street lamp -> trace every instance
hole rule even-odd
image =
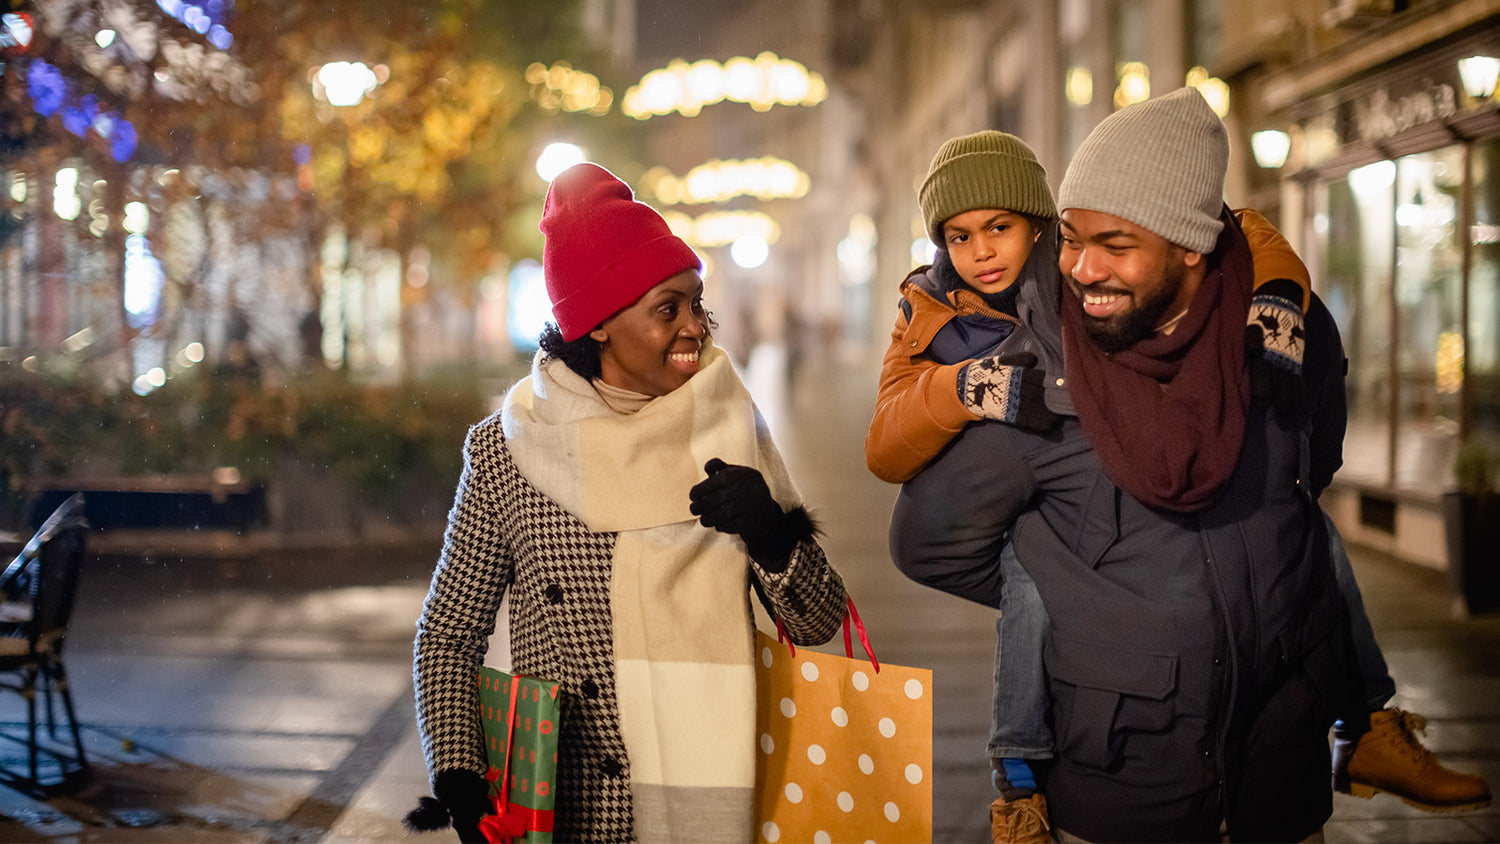
[[[343,242],[336,246],[330,232],[326,234],[322,250],[324,269],[320,319],[323,325],[322,349],[325,360],[342,368],[350,365],[353,340],[350,321],[359,313],[349,301],[358,282],[352,277],[352,227],[350,223],[351,210],[347,183],[338,193],[338,220]],[[356,106],[386,78],[387,71],[384,65],[374,70],[361,62],[336,61],[326,63],[311,73],[311,85],[314,96],[336,108]],[[346,164],[351,156],[347,125],[344,130],[343,151]],[[342,251],[342,259],[336,265],[332,256],[335,251]]]
[[[356,106],[366,95],[374,90],[380,82],[376,72],[361,62],[336,61],[325,64],[316,72],[313,82],[314,95],[336,107]]]
[[[1251,135],[1251,144],[1253,155],[1258,166],[1265,169],[1279,169],[1286,163],[1289,153],[1291,141],[1288,133],[1275,129],[1257,131]]]
[[[538,157],[535,166],[536,172],[542,180],[549,183],[566,169],[587,160],[587,153],[576,145],[564,142],[554,142],[545,147]]]
[[[730,246],[730,255],[735,264],[744,269],[753,269],[763,265],[769,256],[769,246],[765,240],[755,235],[744,235],[733,241]]]
[[[1488,100],[1493,94],[1500,79],[1500,59],[1487,56],[1470,56],[1457,62],[1462,85],[1466,93],[1475,100]]]

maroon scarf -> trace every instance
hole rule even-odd
[[[1153,336],[1118,354],[1106,354],[1085,334],[1081,303],[1071,284],[1061,306],[1066,375],[1080,423],[1110,479],[1134,498],[1149,506],[1183,512],[1195,510],[1211,502],[1233,473],[1241,451],[1249,402],[1249,383],[1243,340],[1252,288],[1251,258],[1244,236],[1227,208],[1221,218],[1225,223],[1200,288],[1172,334]]]

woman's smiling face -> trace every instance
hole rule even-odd
[[[667,279],[651,289],[635,302],[607,319],[588,335],[600,343],[601,380],[612,386],[656,397],[666,395],[687,382],[699,369],[699,353],[710,333],[709,319],[702,303],[703,283],[696,270],[686,270]]]

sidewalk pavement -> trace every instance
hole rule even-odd
[[[173,842],[372,842],[453,840],[450,833],[409,836],[398,821],[427,787],[411,705],[410,643],[437,545],[426,541],[408,547],[272,550],[244,557],[106,557],[88,570],[66,656],[94,775],[77,792],[43,799],[0,787],[0,841]],[[934,669],[934,835],[939,842],[987,842],[990,791],[986,753],[994,642],[994,613],[904,581],[888,560],[884,535],[895,491],[863,470],[862,439],[870,409],[864,383],[844,387],[804,381],[788,396],[751,381],[805,496],[827,530],[826,548],[848,583],[882,661]],[[1367,604],[1400,690],[1397,703],[1429,717],[1428,745],[1453,767],[1478,772],[1500,786],[1500,617],[1454,618],[1442,574],[1360,548],[1350,548]],[[1383,794],[1370,802],[1337,795],[1328,842],[1500,841],[1500,806],[1458,815],[1428,815]],[[22,715],[14,694],[0,696],[0,732],[17,736]],[[24,755],[11,742],[0,742],[0,766],[19,771]],[[489,663],[506,664],[498,636]]]

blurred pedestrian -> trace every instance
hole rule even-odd
[[[698,257],[624,184],[598,165],[584,163],[565,171],[551,184],[542,217],[545,276],[556,322],[545,329],[530,375],[507,393],[503,409],[472,429],[444,544],[418,626],[414,666],[419,726],[434,794],[463,840],[476,840],[488,792],[474,684],[502,598],[509,596],[513,671],[559,681],[561,705],[554,839],[559,841],[746,842],[752,837],[756,738],[750,586],[798,644],[829,640],[844,616],[845,589],[814,538],[815,531],[749,394],[711,336]]]

